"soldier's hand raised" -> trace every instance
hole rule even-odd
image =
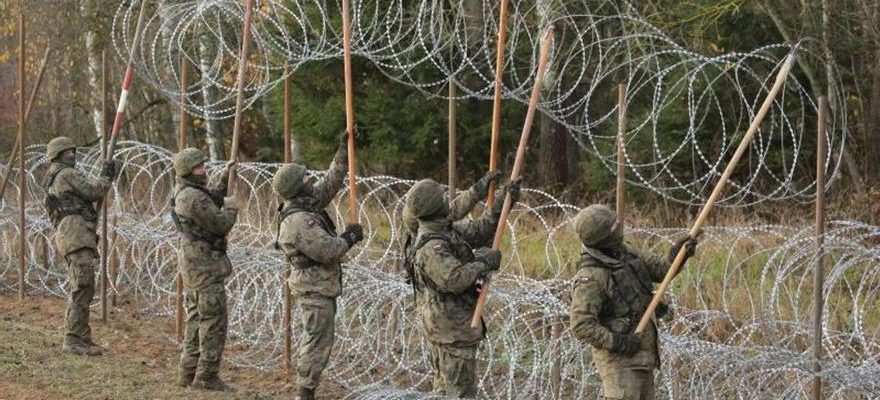
[[[359,224],[349,224],[343,233],[338,236],[345,240],[348,244],[349,248],[353,247],[357,243],[363,240],[363,227]]]
[[[498,250],[494,250],[486,247],[477,249],[474,253],[475,257],[475,261],[480,262],[486,265],[487,271],[496,271],[500,268],[501,256],[501,252]]]
[[[112,181],[116,179],[121,169],[121,162],[112,159],[110,160],[105,160],[102,165],[101,176],[105,177]]]
[[[492,184],[496,185],[499,183],[501,176],[501,172],[498,170],[494,170],[486,173],[483,177],[473,184],[472,188],[476,196],[481,199],[486,197],[488,193],[489,187]]]
[[[686,252],[683,262],[686,262],[689,258],[694,256],[697,244],[697,240],[688,236],[677,240],[672,246],[668,255],[668,262],[671,263],[675,260],[682,246],[685,246]]]

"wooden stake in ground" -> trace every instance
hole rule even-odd
[[[348,162],[349,184],[349,213],[348,218],[350,223],[356,223],[358,220],[358,206],[356,180],[355,123],[355,119],[353,97],[353,88],[351,64],[351,30],[350,7],[350,0],[342,0],[343,26],[344,68],[345,97],[346,113],[346,127],[348,134]]]
[[[625,139],[625,135],[627,127],[626,102],[626,84],[618,84],[618,127],[617,150],[617,169],[616,202],[616,209],[618,222],[622,227],[625,220],[625,177],[626,167],[624,153]]]
[[[27,249],[26,242],[27,231],[25,209],[26,211],[26,200],[27,196],[26,183],[27,174],[25,173],[24,150],[27,141],[25,127],[25,85],[26,77],[25,73],[26,53],[26,29],[24,16],[20,13],[19,20],[19,41],[20,45],[19,52],[19,120],[18,133],[19,141],[18,145],[19,161],[19,196],[18,200],[19,218],[19,300],[23,301],[25,297],[25,282],[26,264],[27,260],[26,253]]]
[[[100,268],[99,274],[101,285],[100,297],[101,321],[106,323],[108,315],[107,299],[108,283],[109,282],[107,269],[108,263],[108,223],[107,219],[108,211],[108,203],[104,202],[101,208],[101,226],[100,245],[101,247],[99,264]],[[107,92],[108,66],[106,50],[102,51],[101,66],[101,116],[100,127],[101,131],[100,142],[101,150],[103,159],[107,159],[107,128],[106,123],[108,99]]]
[[[179,61],[180,71],[180,101],[178,113],[179,114],[178,137],[177,143],[178,151],[181,151],[187,147],[187,115],[186,108],[188,81],[186,58],[182,54]],[[176,337],[178,342],[183,342],[185,330],[184,313],[184,297],[182,273],[179,270],[176,276],[175,295],[175,319]]]
[[[770,91],[720,178],[714,189],[689,232],[689,237],[693,238],[697,237],[725,187],[736,166],[745,152],[785,81],[795,59],[795,50],[790,53],[778,72],[775,82]],[[663,280],[656,290],[651,302],[648,306],[634,333],[641,333],[646,328],[671,281],[678,271],[684,261],[687,251],[687,246],[682,246]]]
[[[35,84],[28,100],[24,115],[24,125],[26,128],[29,118],[36,96],[41,85],[49,56],[51,52],[51,48],[47,47],[40,68]],[[11,175],[12,165],[16,160],[18,155],[19,147],[21,139],[20,136],[16,136],[16,140],[13,146],[7,164],[6,162],[7,169],[6,169],[0,190],[0,199],[2,199],[5,193]]]
[[[292,305],[292,299],[291,288],[289,282],[292,272],[292,267],[289,263],[285,263],[282,286],[284,292],[283,297],[284,301],[283,308],[284,339],[283,354],[284,358],[283,365],[285,376],[289,376],[291,368],[292,344],[292,323],[291,319]],[[284,164],[292,163],[291,134],[291,80],[289,67],[285,67],[284,94]]]
[[[820,96],[819,100],[817,140],[816,189],[815,209],[816,217],[816,260],[814,270],[813,305],[813,354],[814,360],[813,371],[817,374],[814,378],[812,383],[813,389],[812,398],[816,400],[822,399],[822,378],[818,376],[821,371],[822,347],[822,319],[824,303],[823,295],[824,285],[824,264],[825,248],[824,244],[825,226],[825,165],[827,153],[826,120],[827,100],[825,96]]]
[[[549,51],[553,36],[553,30],[552,25],[547,31],[541,44],[539,63],[525,121],[521,135],[513,168],[510,177],[510,181],[517,179],[520,175],[523,164],[532,125],[543,82],[544,75],[549,58]],[[488,276],[484,278],[481,290],[475,308],[470,327],[477,330],[482,325],[481,320],[484,310],[486,300],[490,287],[490,279]],[[503,207],[496,230],[493,242],[492,249],[496,250],[500,249],[507,217],[509,213],[512,203],[510,196],[505,196]]]
[[[457,138],[456,115],[456,88],[452,78],[450,78],[448,85],[448,174],[449,199],[455,198],[457,184]]]
[[[242,29],[242,44],[236,82],[236,100],[232,142],[232,146],[229,159],[230,160],[228,182],[228,191],[230,196],[234,196],[236,192],[235,183],[235,175],[236,164],[238,157],[244,97],[244,82],[250,43],[250,32],[253,4],[253,0],[245,0],[244,7],[244,17]]]
[[[498,37],[496,49],[495,84],[494,88],[493,111],[490,152],[489,170],[493,171],[497,169],[498,160],[498,143],[500,135],[501,102],[504,68],[504,50],[507,36],[506,25],[508,10],[508,0],[501,0],[499,18]],[[487,207],[491,208],[495,201],[494,188],[494,183],[490,183],[487,199]]]

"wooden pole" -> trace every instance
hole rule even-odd
[[[27,104],[24,115],[24,125],[26,126],[37,94],[42,82],[47,62],[52,48],[47,47],[40,67],[39,72]],[[18,149],[21,139],[19,136],[17,136],[8,160],[6,164],[7,167],[0,191],[0,199],[2,199],[5,193],[11,174],[11,166],[16,160],[18,153]]]
[[[109,283],[107,268],[108,264],[108,223],[107,219],[108,211],[108,204],[104,201],[101,208],[101,233],[100,240],[101,244],[100,261],[100,272],[101,288],[100,297],[101,321],[106,323],[108,315],[107,298],[108,283]],[[107,90],[108,67],[106,50],[102,51],[101,88],[101,116],[100,127],[101,131],[100,142],[101,150],[103,159],[107,159],[107,126],[106,122],[108,99]]]
[[[235,163],[238,159],[238,155],[241,127],[241,120],[243,111],[244,93],[244,83],[248,56],[249,52],[250,32],[253,4],[253,0],[245,0],[245,4],[244,17],[242,29],[242,43],[236,83],[236,101],[234,122],[233,129],[232,146],[229,160],[233,163],[230,167],[228,179],[228,191],[230,195],[235,196]]]
[[[289,376],[291,369],[292,343],[292,323],[291,319],[292,305],[292,300],[291,289],[289,282],[292,273],[291,266],[287,263],[284,270],[282,286],[283,288],[283,303],[284,345],[283,350],[284,360],[283,365],[285,376]],[[291,83],[290,72],[286,66],[285,70],[284,95],[284,159],[285,164],[292,162],[291,135]]]
[[[111,282],[116,282],[118,274],[119,255],[116,247],[116,243],[118,236],[117,232],[115,228],[117,224],[117,217],[115,214],[110,222],[111,226],[110,232],[112,237],[110,241],[113,245],[113,249],[111,252],[109,260],[109,273]],[[114,290],[110,295],[110,305],[113,307],[117,307],[117,290]]]
[[[549,58],[549,51],[553,34],[552,25],[547,31],[541,45],[539,63],[525,121],[518,146],[515,160],[510,177],[510,182],[518,178],[524,163],[524,159],[537,105],[541,91],[543,79]],[[486,276],[483,281],[482,287],[477,301],[471,323],[471,328],[476,329],[480,328],[486,300],[490,287],[490,277]],[[493,242],[492,249],[496,250],[500,249],[506,222],[512,203],[510,196],[505,196],[503,207],[498,222]]]
[[[345,97],[346,113],[346,127],[348,134],[348,162],[349,184],[349,213],[348,218],[350,223],[356,223],[358,220],[358,206],[356,180],[356,173],[355,128],[355,119],[353,97],[353,88],[351,64],[351,33],[350,0],[342,0],[343,25],[344,67]]]
[[[22,302],[25,298],[25,278],[27,257],[26,256],[26,238],[27,234],[26,217],[25,213],[27,196],[24,149],[27,140],[25,128],[25,85],[26,77],[25,73],[26,55],[26,29],[24,16],[20,13],[19,20],[19,40],[20,46],[19,51],[19,129],[18,136],[20,139],[18,144],[19,162],[19,196],[18,200],[19,216],[19,298]]]
[[[188,70],[185,57],[182,54],[179,61],[180,75],[180,103],[178,112],[179,114],[178,137],[177,144],[179,152],[187,147],[187,115],[186,108],[188,81]],[[182,274],[179,270],[176,276],[175,293],[175,319],[176,337],[178,342],[183,342],[185,330],[184,315],[184,288]]]
[[[692,227],[689,232],[689,237],[693,238],[697,237],[720,196],[739,161],[749,146],[751,141],[771,106],[776,96],[782,87],[795,59],[795,52],[791,52],[788,56],[778,73],[774,84],[742,140]],[[642,317],[634,333],[641,333],[646,328],[671,281],[677,273],[685,258],[687,251],[686,246],[682,246],[663,280],[656,290],[651,302]]]
[[[616,208],[618,223],[623,226],[625,219],[625,177],[626,167],[624,154],[625,140],[625,134],[627,129],[626,84],[618,84],[618,129],[617,152],[617,170],[616,203]]]
[[[813,349],[814,363],[813,370],[816,375],[813,380],[812,399],[817,400],[822,399],[822,378],[817,375],[821,372],[822,346],[822,319],[824,303],[823,295],[824,281],[824,266],[825,248],[824,244],[825,224],[825,166],[827,151],[826,120],[827,100],[825,96],[820,96],[819,101],[817,139],[816,192],[816,249],[817,253],[814,273],[813,312]]]
[[[448,175],[448,179],[449,195],[450,199],[454,198],[457,186],[457,138],[456,115],[456,86],[452,79],[450,79],[448,89]]]
[[[563,329],[561,319],[557,316],[552,317],[551,335],[552,339],[551,346],[553,353],[553,359],[551,371],[551,391],[553,399],[562,399],[561,368],[561,348],[560,344],[561,330]]]
[[[506,25],[508,10],[508,0],[501,0],[499,17],[498,36],[496,47],[495,84],[494,88],[493,111],[490,151],[489,171],[493,171],[497,169],[499,148],[498,143],[500,135],[501,102],[504,67],[504,50],[507,36]],[[494,187],[494,183],[490,183],[487,199],[487,207],[491,208],[495,200]]]

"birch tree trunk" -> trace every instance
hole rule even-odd
[[[209,45],[208,40],[203,36],[199,36],[199,68],[202,75],[202,80],[201,89],[203,101],[203,105],[205,109],[203,116],[206,132],[206,140],[208,149],[209,157],[212,161],[218,161],[223,153],[222,148],[222,142],[219,132],[219,122],[210,115],[207,110],[210,108],[214,101],[214,95],[213,86],[209,84],[211,77],[206,77],[207,71],[211,71],[211,61],[209,58]]]
[[[90,96],[91,112],[94,130],[97,139],[103,135],[101,129],[102,123],[102,109],[101,107],[99,80],[101,62],[100,52],[98,51],[96,42],[97,34],[95,30],[98,25],[92,22],[96,20],[97,6],[95,0],[80,0],[80,14],[84,21],[87,21],[84,36],[85,46],[87,54],[87,74],[90,90]]]

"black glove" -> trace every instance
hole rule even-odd
[[[493,184],[497,186],[500,180],[501,176],[501,172],[498,170],[494,170],[486,173],[483,177],[473,184],[472,189],[475,193],[476,197],[481,199],[486,198],[487,194],[488,194],[489,186]]]
[[[501,252],[498,250],[494,250],[486,247],[477,249],[474,253],[475,257],[475,261],[480,262],[486,265],[488,271],[496,271],[500,268],[501,256]]]
[[[492,211],[492,215],[496,218],[500,218],[504,202],[504,198],[509,194],[511,198],[511,208],[518,202],[520,197],[521,191],[521,184],[522,178],[518,177],[512,181],[508,183],[504,190],[504,197],[498,198],[496,202],[493,205]]]
[[[641,348],[641,335],[637,334],[614,334],[612,344],[611,352],[617,354],[629,357],[638,353]]]
[[[687,261],[690,257],[694,256],[697,243],[697,240],[687,236],[676,241],[672,246],[668,255],[668,262],[672,263],[675,259],[682,246],[684,245],[686,249],[686,254],[683,263]]]
[[[106,177],[112,181],[116,179],[121,169],[121,163],[115,160],[105,160],[102,165],[101,172],[101,176]]]
[[[350,224],[346,226],[345,231],[338,236],[345,240],[348,244],[350,248],[363,239],[363,227],[359,224]]]

